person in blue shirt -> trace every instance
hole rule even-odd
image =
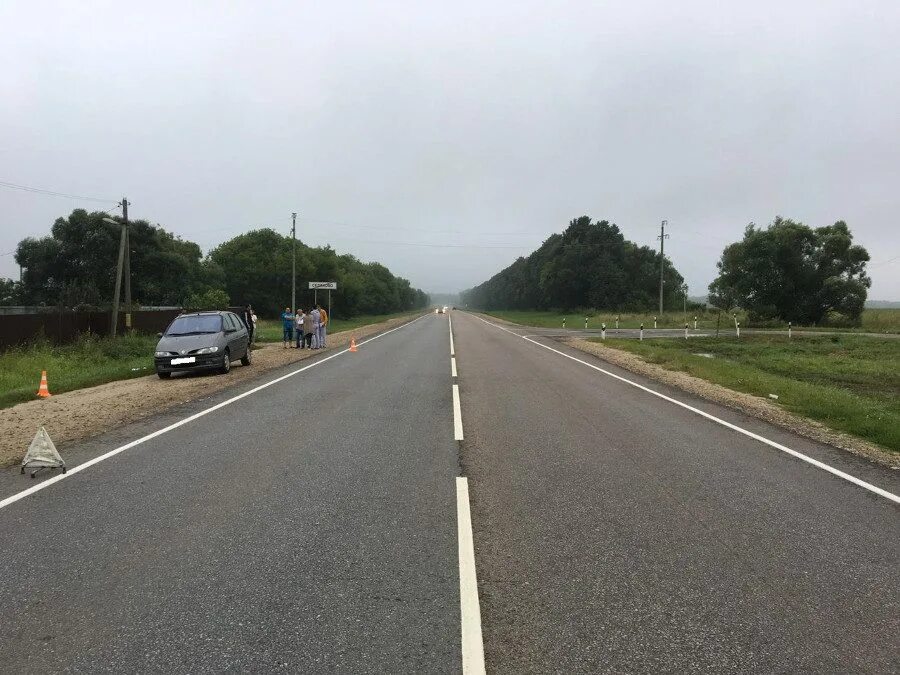
[[[281,317],[283,325],[283,348],[289,348],[293,340],[294,316],[289,307],[286,307],[284,312],[282,313]]]

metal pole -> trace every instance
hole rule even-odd
[[[331,296],[331,289],[328,289],[328,320],[331,321],[332,319]]]
[[[292,228],[291,232],[292,236],[292,290],[291,311],[295,311],[296,307],[296,217],[297,215],[295,211],[292,215]]]
[[[661,233],[658,238],[660,239],[660,271],[659,294],[659,314],[662,315],[664,310],[663,303],[664,273],[664,240],[669,237],[665,233],[665,227],[668,221],[664,219],[661,223]]]
[[[111,313],[111,324],[110,333],[111,337],[115,337],[117,328],[117,321],[119,309],[120,293],[124,261],[126,241],[126,231],[124,223],[121,230],[119,251],[113,303]]]
[[[129,202],[123,196],[122,205],[123,213],[125,240],[124,277],[125,291],[125,325],[126,331],[130,331],[132,327],[132,317],[131,313],[132,305],[130,258],[131,249],[130,246],[130,227],[128,217],[128,208]]]

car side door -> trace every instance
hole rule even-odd
[[[235,328],[233,335],[235,344],[231,347],[231,351],[235,358],[241,358],[245,355],[249,345],[249,334],[244,323],[238,315],[231,313],[230,316]]]
[[[230,313],[222,314],[224,331],[227,344],[232,360],[235,360],[241,357],[240,347],[237,341],[237,328]]]

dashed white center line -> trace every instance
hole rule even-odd
[[[454,345],[452,329],[452,320],[448,315],[448,320],[450,339],[450,355],[455,357],[455,352]]]
[[[460,441],[464,439],[463,434],[463,430],[460,401],[459,388],[458,384],[452,384],[454,422],[454,434],[455,440]]]
[[[457,372],[456,361],[455,357],[451,357],[451,376],[453,377],[457,377]]]
[[[462,670],[465,675],[481,675],[486,673],[476,571],[475,564],[473,537],[467,477],[456,477],[458,531],[458,544],[460,591],[462,654]]]

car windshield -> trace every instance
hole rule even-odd
[[[176,318],[167,330],[166,335],[171,336],[205,334],[219,333],[222,329],[222,317],[219,315],[187,315]]]

